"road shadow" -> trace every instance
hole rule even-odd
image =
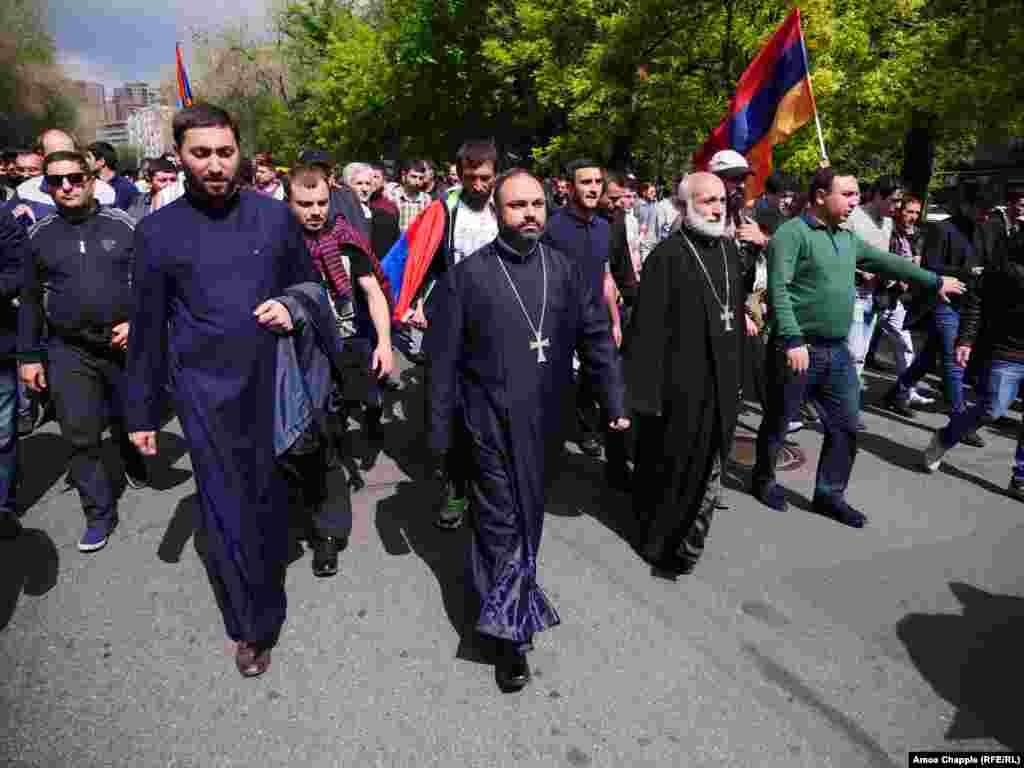
[[[26,528],[17,539],[0,541],[0,632],[6,627],[12,618],[21,594],[38,597],[47,594],[56,584],[59,573],[59,553],[51,538],[42,530]]]
[[[375,523],[386,554],[393,556],[416,555],[431,569],[440,587],[446,615],[460,638],[455,658],[491,665],[494,659],[494,644],[474,631],[479,612],[479,603],[470,578],[468,553],[471,535],[468,525],[454,531],[442,530],[435,526],[436,511],[434,503],[440,492],[436,483],[423,480],[399,483],[392,496],[379,500],[375,515]]]
[[[23,513],[33,507],[65,473],[70,455],[70,446],[59,433],[43,432],[37,431],[30,435],[18,438],[17,448],[18,460],[19,482],[17,498],[18,509]]]
[[[557,471],[549,484],[544,513],[562,517],[577,517],[586,514],[602,524],[629,545],[633,547],[638,530],[632,507],[632,496],[610,487],[605,480],[603,461],[582,454],[565,451],[559,461]]]
[[[1008,595],[996,595],[963,583],[951,582],[949,587],[962,605],[962,614],[909,614],[896,625],[896,632],[920,673],[943,699],[957,707],[958,711],[945,736],[951,740],[990,738],[1013,750],[1024,750],[1024,735],[1019,722],[1018,695],[1024,682],[1024,672],[1020,664],[1020,639],[1024,633],[1024,598]]]

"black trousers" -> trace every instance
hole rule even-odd
[[[351,532],[352,519],[351,491],[343,465],[336,470],[341,474],[341,493],[332,498],[328,498],[327,479],[327,460],[326,443],[315,423],[298,439],[293,447],[279,460],[294,489],[301,500],[304,508],[311,516],[312,536],[318,538],[332,537],[342,539],[348,538]]]
[[[576,403],[576,415],[580,442],[589,438],[598,439],[603,436],[605,450],[606,466],[610,471],[626,467],[628,455],[627,441],[628,437],[627,432],[611,430],[608,426],[609,422],[608,415],[599,404],[599,397],[587,380],[581,373],[577,378]]]
[[[62,434],[71,445],[70,476],[72,485],[78,490],[86,519],[91,522],[116,520],[116,485],[102,459],[101,448],[103,431],[109,421],[112,435],[118,446],[125,470],[134,477],[146,478],[146,467],[142,456],[131,443],[123,426],[124,353],[113,349],[103,350],[76,344],[52,337],[47,350],[48,361],[46,367],[48,385]]]

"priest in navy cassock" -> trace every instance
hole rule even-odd
[[[622,373],[610,331],[608,311],[577,263],[540,242],[546,218],[544,189],[534,177],[518,168],[499,178],[494,191],[499,213],[499,237],[447,271],[438,285],[427,336],[429,440],[436,459],[442,461],[450,446],[451,420],[460,413],[470,437],[469,499],[473,533],[470,556],[473,583],[482,603],[476,631],[498,640],[497,682],[504,691],[520,690],[531,676],[525,657],[535,633],[560,623],[558,615],[537,583],[536,574],[547,480],[561,453],[566,415],[572,414],[572,356],[575,349],[599,393],[613,429],[625,429]]]
[[[237,643],[236,664],[245,677],[264,673],[287,612],[284,585],[288,539],[288,480],[275,460],[274,432],[277,335],[293,330],[293,319],[280,298],[288,287],[316,280],[301,229],[285,204],[236,188],[239,152],[236,127],[228,114],[214,107],[201,105],[178,112],[173,121],[174,139],[186,173],[186,195],[142,220],[136,231],[136,310],[132,319],[127,366],[127,422],[132,441],[146,455],[155,454],[163,392],[169,374],[177,413],[190,448],[201,510],[200,526],[207,542],[204,560],[220,605],[228,636]]]
[[[740,260],[733,240],[724,236],[726,195],[722,180],[710,173],[694,173],[681,182],[678,198],[684,205],[680,228],[655,248],[646,261],[626,353],[630,401],[638,426],[633,509],[638,523],[637,547],[642,556],[661,570],[677,574],[690,572],[700,557],[721,490],[721,475],[731,449],[738,409],[742,333],[756,334],[754,322],[745,315]]]

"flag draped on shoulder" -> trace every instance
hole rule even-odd
[[[422,285],[433,258],[444,235],[446,216],[443,201],[435,201],[414,219],[407,230],[391,248],[381,262],[381,267],[390,284],[393,301],[393,320],[400,322],[407,311],[411,308],[414,297]]]
[[[747,184],[747,195],[754,196],[763,191],[764,182],[772,170],[772,149],[817,115],[801,26],[799,9],[794,9],[747,68],[740,79],[728,113],[694,157],[693,164],[695,170],[705,170],[713,154],[724,149],[733,149],[746,157],[753,173]]]
[[[183,61],[179,42],[176,46],[176,72],[178,95],[178,108],[189,108],[193,106],[193,100],[189,82]]]

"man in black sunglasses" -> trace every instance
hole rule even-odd
[[[71,443],[70,480],[79,492],[87,524],[78,546],[83,553],[102,549],[116,524],[116,484],[101,458],[101,441],[108,414],[114,436],[119,445],[128,485],[134,489],[146,485],[146,466],[122,427],[123,381],[133,296],[134,222],[124,211],[99,205],[94,198],[95,181],[85,157],[77,152],[57,151],[44,159],[44,176],[58,212],[42,218],[29,230],[29,246],[20,303],[18,350],[21,380],[34,391],[50,390],[62,434]],[[42,338],[44,323],[49,333],[44,345]]]

